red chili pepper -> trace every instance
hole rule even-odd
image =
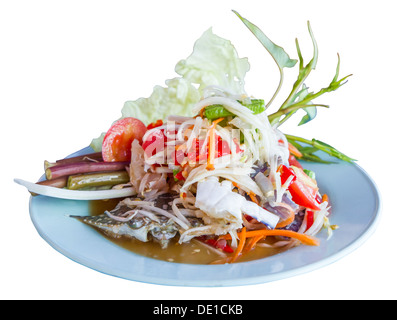
[[[217,139],[215,143],[215,150],[217,150],[216,157],[220,157],[222,156],[231,154],[231,151],[228,143],[224,142],[220,136],[217,136]]]
[[[185,158],[185,152],[179,149],[178,150],[174,150],[176,151],[170,156],[173,157],[174,164],[179,166],[184,162]]]
[[[208,145],[203,148],[202,149],[203,146],[204,140],[194,139],[193,142],[194,147],[195,145],[195,149],[187,154],[188,159],[191,161],[195,161],[199,163],[202,161],[206,162],[208,157]],[[220,136],[216,135],[215,148],[216,153],[215,154],[215,158],[216,158],[231,154],[231,150],[228,143],[223,140]],[[242,152],[242,151],[237,143],[236,144],[236,151],[237,153]],[[202,151],[204,148],[203,152]]]
[[[163,125],[163,121],[160,119],[148,125],[147,128],[149,130]]]
[[[188,161],[199,163],[203,163],[207,162],[208,156],[208,145],[203,148],[204,140],[194,139],[193,142],[194,149],[187,153],[179,149],[172,153],[171,156],[173,161],[176,165],[180,165],[184,161],[186,157]],[[142,146],[147,156],[152,156],[155,154],[164,150],[166,146],[165,145],[168,140],[164,132],[166,129],[159,129],[157,130],[153,130],[143,143]],[[231,151],[228,143],[224,141],[221,137],[217,135],[216,137],[215,148],[216,153],[215,158],[231,154]],[[156,122],[148,125],[147,129],[152,129],[162,125],[163,123],[161,119]],[[236,152],[243,152],[236,141]]]
[[[279,168],[281,179],[281,183],[283,184],[287,181],[290,176],[294,176],[293,177],[292,181],[289,186],[288,189],[292,197],[292,200],[297,204],[310,209],[315,210],[321,210],[316,199],[317,194],[317,190],[316,190],[305,184],[301,180],[297,179],[296,174],[289,168],[282,164]]]
[[[306,220],[306,224],[307,224],[306,230],[310,228],[313,224],[314,220],[314,212],[310,210],[307,210]]]
[[[310,210],[307,210],[306,214],[307,226],[306,230],[310,228],[313,224],[314,220],[314,212]],[[322,197],[318,194],[316,198],[316,199],[318,203],[322,203],[325,201],[329,201],[328,195],[326,194],[325,193]]]
[[[146,139],[143,143],[142,146],[147,156],[152,156],[161,151],[165,149],[164,148],[166,140],[163,130],[157,129],[159,130],[154,130]]]
[[[219,239],[221,240],[217,240],[215,245],[216,247],[222,249],[224,252],[231,253],[235,251],[227,244],[227,240],[223,239]]]
[[[299,161],[298,161],[294,155],[290,154],[290,155],[288,159],[289,164],[300,168],[303,168]]]
[[[282,184],[284,184],[292,175],[293,177],[291,183],[295,181],[296,180],[296,176],[294,172],[291,169],[284,165],[281,165],[278,170],[280,172],[280,176]]]
[[[181,181],[185,180],[185,179],[182,174],[182,170],[180,171],[176,174],[174,176],[175,179]]]
[[[215,248],[220,249],[227,253],[231,253],[235,251],[228,245],[227,240],[223,239],[215,240],[217,239],[211,238],[206,239],[206,237],[201,237],[198,239],[209,245]]]
[[[143,148],[147,156],[150,157],[154,155],[159,152],[163,151],[166,147],[166,142],[169,140],[165,134],[165,129],[158,129],[152,131],[148,136],[142,144],[142,148]],[[171,156],[175,164],[178,165],[183,162],[185,156],[183,151],[175,151]],[[173,131],[167,131],[170,135]],[[162,122],[163,121],[159,120],[157,122]],[[158,127],[157,125],[152,128]]]

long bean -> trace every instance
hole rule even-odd
[[[59,188],[63,188],[67,186],[67,183],[68,177],[64,176],[58,178],[50,180],[45,180],[37,182],[37,184],[42,185],[50,186]]]
[[[60,159],[56,160],[55,162],[51,162],[46,160],[44,162],[44,166],[46,170],[49,167],[51,167],[59,165],[63,165],[73,163],[86,161],[84,162],[90,162],[103,161],[102,154],[101,152],[95,152],[97,153],[92,153],[68,158]]]
[[[53,187],[58,188],[65,188],[67,185],[67,181],[68,177],[65,176],[50,180],[44,180],[37,182],[36,183],[36,184],[41,185]],[[39,195],[33,192],[30,192],[32,196],[36,196]]]
[[[113,186],[114,185],[128,183],[129,181],[129,176],[126,170],[122,171],[106,172],[97,173],[93,173],[74,175],[69,176],[67,186],[68,189],[74,190],[91,187]]]
[[[123,170],[125,167],[129,165],[129,162],[77,162],[73,163],[70,163],[49,167],[45,170],[46,176],[48,180],[54,179],[62,176],[66,176],[83,173],[103,172],[107,172]]]
[[[220,118],[223,118],[235,115],[226,109],[221,105],[211,105],[207,107],[206,106],[204,113],[204,115],[207,119],[212,120]],[[242,103],[244,106],[251,110],[254,114],[258,114],[264,111],[265,109],[264,104],[264,100],[260,99],[252,99],[250,104],[246,104]]]

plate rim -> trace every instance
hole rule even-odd
[[[247,276],[238,278],[217,280],[213,279],[209,280],[191,279],[161,278],[146,275],[142,274],[137,277],[133,276],[124,272],[116,272],[112,271],[112,267],[101,263],[97,263],[93,265],[92,261],[78,254],[74,254],[68,250],[58,245],[53,239],[49,238],[41,228],[33,212],[33,207],[34,197],[30,196],[29,203],[29,213],[33,224],[40,236],[54,249],[69,259],[86,267],[104,274],[124,279],[143,283],[173,286],[208,287],[223,287],[249,285],[265,283],[280,280],[310,272],[334,263],[354,251],[365,243],[373,234],[376,230],[381,218],[383,205],[380,191],[376,183],[373,179],[361,166],[356,163],[351,163],[367,180],[373,192],[375,199],[376,206],[372,214],[372,219],[366,228],[362,230],[360,235],[342,249],[326,257],[321,259],[290,270],[286,270],[271,274],[258,275],[250,277]],[[175,265],[176,268],[181,267],[192,269],[201,269],[205,268],[220,271],[227,269],[238,264],[241,268],[245,265],[252,263],[254,261],[240,262],[236,264],[224,265],[198,265],[163,261],[148,257],[143,257],[143,259],[149,259],[155,264],[161,265],[163,263]],[[94,150],[90,147],[86,147],[69,155],[68,157],[80,154],[88,153]],[[133,252],[131,256],[139,256]]]

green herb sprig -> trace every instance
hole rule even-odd
[[[268,115],[268,118],[273,127],[279,127],[294,114],[301,109],[306,113],[299,122],[298,126],[308,123],[316,117],[317,113],[317,107],[322,107],[329,108],[327,104],[322,104],[312,101],[326,93],[335,91],[347,82],[347,78],[351,76],[351,74],[339,79],[340,61],[339,53],[335,75],[329,85],[316,92],[309,92],[309,88],[304,83],[310,74],[316,67],[318,59],[318,46],[311,27],[310,22],[307,23],[309,33],[313,44],[313,57],[305,66],[298,40],[295,40],[297,52],[299,60],[299,70],[298,77],[292,87],[292,89],[288,96],[278,109],[277,111]],[[270,100],[266,105],[266,109],[268,109],[278,94],[282,86],[284,78],[284,68],[293,68],[298,61],[290,58],[283,48],[274,43],[255,25],[243,17],[237,12],[233,11],[254,35],[269,53],[277,64],[280,74],[280,79],[278,87]],[[310,140],[290,135],[286,135],[289,142],[297,147],[302,154],[302,159],[312,161],[329,163],[313,153],[320,150],[332,156],[347,162],[356,161],[327,144],[315,139]],[[299,144],[298,141],[309,145],[309,147]]]
[[[315,139],[310,140],[295,136],[286,134],[286,137],[288,141],[298,149],[298,151],[302,153],[301,160],[312,161],[317,162],[328,163],[332,163],[331,161],[327,161],[320,158],[315,152],[322,151],[333,157],[340,159],[347,162],[352,162],[357,160],[351,158],[328,144],[319,140]]]

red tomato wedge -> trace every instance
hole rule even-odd
[[[303,170],[300,168],[292,166],[289,168],[284,165],[281,165],[278,170],[280,172],[281,182],[283,184],[287,181],[290,176],[294,176],[288,188],[291,194],[293,201],[297,204],[303,206],[312,210],[320,210],[319,203],[316,199],[318,188],[315,182],[305,174]]]
[[[107,132],[104,138],[102,146],[102,155],[105,162],[124,161],[130,161],[131,157],[131,146],[132,142],[136,139],[142,144],[142,139],[147,130],[145,124],[141,121],[135,118],[127,117],[128,118],[123,118],[115,122]]]
[[[144,149],[147,156],[150,157],[161,151],[163,151],[165,147],[165,143],[167,140],[166,136],[164,134],[164,130],[160,129],[157,129],[150,133],[142,144],[143,149]]]
[[[299,162],[293,154],[290,154],[289,158],[288,159],[289,164],[292,166],[293,166],[303,169],[302,165]]]

